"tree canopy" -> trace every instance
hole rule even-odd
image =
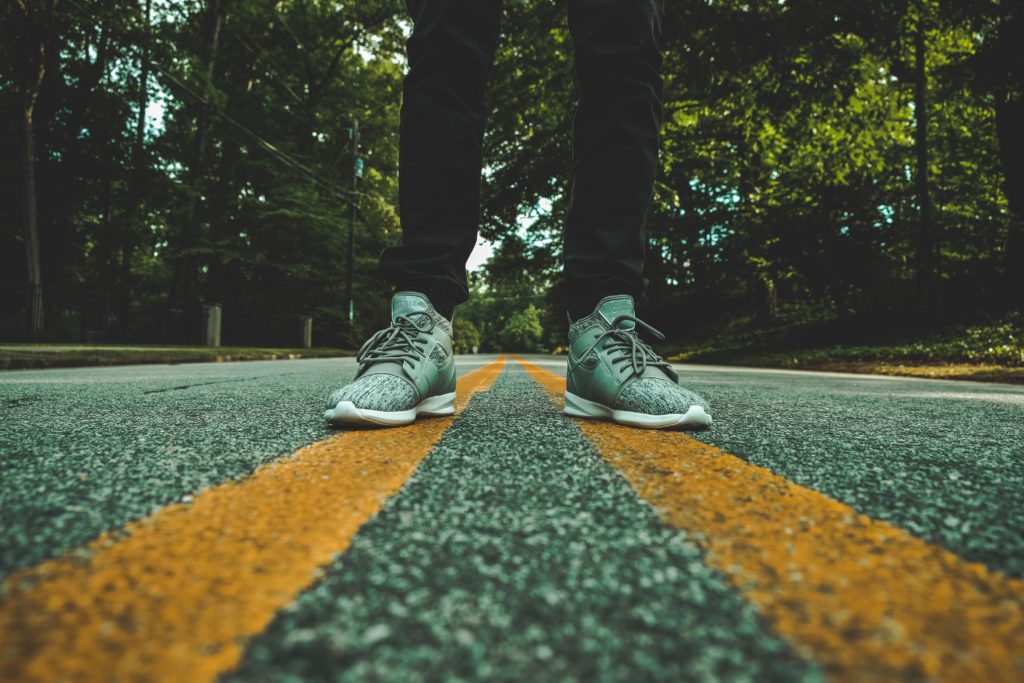
[[[409,19],[400,1],[257,0],[117,0],[16,0],[0,9],[0,143],[7,162],[0,171],[3,304],[0,327],[5,338],[188,341],[201,305],[222,304],[227,334],[237,338],[290,316],[313,315],[317,343],[352,344],[385,322],[387,288],[375,268],[380,250],[397,238],[398,126]],[[912,309],[946,317],[1021,308],[1024,297],[1024,108],[1022,96],[1022,9],[1008,0],[765,1],[681,0],[668,3],[663,34],[665,106],[659,173],[648,221],[648,310],[673,335],[694,316],[750,314],[771,318],[783,309],[830,317]],[[476,300],[460,309],[487,347],[553,348],[565,327],[560,241],[569,181],[570,133],[577,92],[564,3],[506,0],[501,42],[489,84],[481,234],[496,245],[489,263],[474,276]],[[354,323],[349,323],[347,278],[351,277]]]

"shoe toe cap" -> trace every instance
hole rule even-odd
[[[391,412],[411,409],[416,403],[416,393],[409,383],[396,376],[385,374],[371,374],[362,377],[351,383],[332,392],[327,398],[326,407],[329,411],[343,401],[349,401],[359,409]]]
[[[697,394],[674,383],[667,379],[653,378],[640,378],[628,384],[619,395],[617,409],[652,415],[684,414],[693,406],[699,406],[710,416],[710,407],[706,400]]]

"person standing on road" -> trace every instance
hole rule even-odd
[[[704,400],[680,386],[674,370],[637,335],[640,327],[661,338],[661,334],[635,317],[634,298],[643,294],[644,228],[657,168],[663,92],[659,40],[665,0],[566,0],[581,96],[572,123],[571,185],[564,240],[564,267],[568,285],[569,351],[565,413],[609,420],[641,427],[706,429],[712,421]],[[454,413],[455,381],[451,324],[455,306],[469,299],[465,264],[476,242],[479,223],[485,88],[500,33],[501,0],[406,0],[415,27],[407,42],[409,69],[404,79],[399,138],[399,208],[402,237],[381,255],[380,270],[398,290],[391,301],[391,326],[374,334],[359,351],[356,380],[329,395],[325,417],[332,424],[406,425],[420,415],[448,415]]]

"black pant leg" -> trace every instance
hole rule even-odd
[[[664,0],[569,0],[569,23],[575,51],[575,67],[581,95],[573,120],[572,177],[565,232],[565,265],[571,318],[585,317],[602,297],[612,294],[641,295],[644,289],[643,270],[646,219],[658,166],[659,136],[663,108],[662,57],[659,45]]]
[[[407,44],[409,70],[404,79],[399,136],[399,208],[402,236],[396,245],[383,250],[380,262],[381,271],[396,287],[426,292],[439,311],[468,299],[465,264],[475,244],[480,218],[480,199],[483,137],[485,121],[484,94],[500,31],[501,0],[407,0],[407,7],[415,25]]]

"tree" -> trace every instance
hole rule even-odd
[[[34,338],[42,337],[44,330],[43,288],[37,206],[36,163],[36,107],[47,69],[53,58],[53,29],[56,0],[50,0],[40,3],[18,0],[12,12],[12,33],[18,37],[17,46],[12,57],[21,64],[15,83],[19,108],[22,171],[24,179],[23,198],[23,236],[26,260],[28,304],[27,302],[29,334]]]
[[[196,255],[200,230],[197,224],[197,213],[212,114],[211,98],[214,92],[214,82],[224,11],[225,0],[207,0],[202,15],[202,24],[204,28],[202,46],[202,59],[196,107],[195,129],[186,187],[185,209],[176,245],[174,289],[175,297],[187,312],[196,310],[198,303],[198,277]]]
[[[188,0],[172,3],[43,0],[3,5],[0,39],[0,150],[19,163],[0,167],[0,273],[7,295],[0,302],[0,335],[25,336],[10,320],[29,320],[32,333],[58,339],[173,340],[183,304],[222,303],[227,328],[246,316],[314,315],[318,340],[347,345],[386,323],[386,284],[377,274],[376,256],[397,237],[398,129],[408,18],[401,3],[385,0],[340,4],[326,0],[286,0],[270,3]],[[1021,110],[1020,4],[996,0],[912,0],[752,3],[742,0],[680,0],[664,18],[665,108],[660,165],[648,222],[647,297],[640,308],[678,336],[695,323],[777,325],[867,314],[902,320],[924,291],[941,301],[944,320],[1021,304],[1024,267]],[[474,280],[474,297],[456,316],[477,326],[484,348],[504,345],[503,330],[529,329],[524,312],[533,306],[544,334],[516,338],[515,344],[554,348],[565,342],[561,241],[569,178],[571,121],[577,96],[565,6],[537,0],[508,3],[489,89],[481,234],[496,244],[494,256]],[[344,309],[347,216],[354,207],[353,330]],[[351,120],[359,120],[364,175],[352,194]]]
[[[472,321],[456,316],[453,322],[454,334],[453,342],[454,348],[454,352],[459,354],[474,353],[478,350],[481,344],[481,335],[479,329]]]
[[[917,283],[919,300],[928,307],[933,305],[936,292],[938,247],[935,236],[934,214],[929,177],[931,157],[929,134],[929,112],[927,54],[927,19],[921,11],[914,21],[913,33],[914,53],[913,79],[914,87],[915,147],[916,158],[915,177],[916,192],[919,209],[919,235],[917,239]]]
[[[506,351],[521,352],[536,352],[541,351],[541,342],[544,331],[541,323],[539,310],[532,304],[524,309],[516,312],[511,315],[499,333],[499,340],[501,349]]]
[[[1003,273],[1001,292],[1005,301],[1019,310],[1024,310],[1024,131],[1019,123],[1024,119],[1024,56],[1020,47],[1024,42],[1024,10],[1019,2],[979,0],[943,0],[942,7],[950,21],[968,25],[978,37],[976,48],[954,75],[966,80],[984,105],[990,105],[995,115],[995,128],[998,140],[1005,195],[1011,219],[1005,241],[1005,263],[1001,264]]]

